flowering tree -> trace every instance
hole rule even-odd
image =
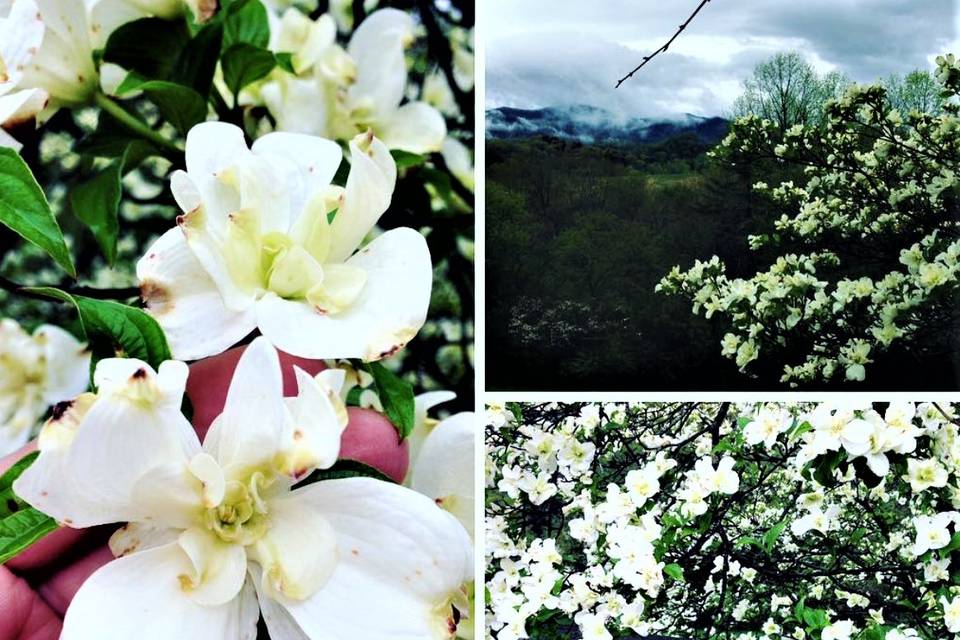
[[[954,418],[956,407],[931,403],[851,404],[546,404],[487,407],[487,627],[497,639],[579,637],[599,640],[632,636],[687,638],[866,640],[942,639],[960,636],[960,430]]]
[[[720,347],[746,373],[762,367],[782,374],[781,381],[794,385],[833,380],[864,381],[870,364],[889,354],[913,358],[947,358],[954,350],[958,244],[956,231],[958,146],[956,97],[960,91],[960,66],[953,55],[938,58],[937,76],[944,102],[942,111],[902,113],[893,107],[883,86],[852,87],[842,99],[828,103],[820,126],[793,126],[781,136],[774,122],[756,117],[739,119],[715,155],[734,164],[769,158],[802,169],[801,179],[774,185],[758,182],[754,189],[769,196],[784,212],[769,232],[749,237],[752,248],[771,252],[776,257],[768,270],[749,277],[734,277],[716,256],[685,271],[677,267],[657,286],[659,291],[691,300],[694,312],[719,319],[728,329]]]
[[[0,561],[15,564],[29,546],[49,536],[48,550],[62,544],[65,530],[116,524],[106,558],[88,568],[68,595],[62,637],[425,638],[472,638],[473,426],[470,412],[436,420],[427,414],[438,403],[470,404],[442,386],[472,391],[469,312],[472,210],[472,5],[399,2],[290,3],[262,0],[13,0],[0,5],[0,238],[11,249],[0,266],[4,316],[0,326],[0,456],[12,453],[0,466]],[[4,598],[2,633],[31,634],[12,597]],[[33,640],[59,635],[58,619],[39,635],[22,635]]]

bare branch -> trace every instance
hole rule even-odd
[[[616,88],[620,88],[621,84],[630,78],[658,55],[666,52],[673,43],[679,36],[690,24],[700,12],[711,0],[702,0],[695,10],[664,45],[651,54],[644,57],[641,63],[617,82]]]

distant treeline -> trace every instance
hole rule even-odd
[[[488,386],[492,389],[707,390],[780,388],[778,370],[762,371],[750,379],[719,353],[724,329],[690,312],[689,303],[653,292],[658,282],[674,265],[687,265],[716,253],[729,267],[731,276],[749,277],[776,257],[748,249],[747,235],[768,232],[781,212],[750,187],[760,179],[771,183],[803,175],[774,161],[762,160],[734,167],[709,159],[707,145],[690,133],[654,145],[602,146],[545,138],[487,142],[486,201]],[[921,388],[933,379],[940,389],[948,372],[912,366],[910,379],[903,379],[903,363],[893,354],[873,370],[871,388]]]

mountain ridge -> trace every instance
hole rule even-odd
[[[659,118],[638,116],[620,117],[603,108],[587,105],[571,105],[528,109],[509,107],[497,107],[486,110],[486,135],[488,139],[515,139],[542,136],[579,141],[585,144],[647,144],[660,142],[684,134],[694,134],[704,143],[715,144],[725,136],[729,127],[729,121],[720,117],[710,117],[687,114]]]

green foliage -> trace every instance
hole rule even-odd
[[[77,274],[63,235],[44,194],[26,163],[16,152],[8,148],[0,148],[0,222],[26,240],[39,247],[52,257],[62,269],[72,276]]]
[[[110,357],[123,357],[140,359],[156,369],[163,362],[172,358],[164,333],[155,320],[141,310],[121,303],[107,300],[98,300],[81,296],[72,295],[54,288],[35,288],[33,292],[72,304],[77,309],[84,333],[93,351],[93,367],[99,359]]]
[[[156,105],[164,119],[174,126],[183,136],[195,125],[206,120],[208,110],[204,97],[191,88],[171,82],[162,80],[148,80],[135,74],[129,74],[117,90],[118,95],[123,95],[135,91],[142,91]]]
[[[326,469],[319,469],[314,471],[305,479],[299,484],[302,486],[325,480],[331,480],[361,477],[372,478],[386,482],[395,483],[393,479],[374,468],[359,461],[347,459],[340,459],[332,466]]]
[[[222,59],[223,79],[235,97],[246,86],[264,77],[278,65],[277,57],[273,53],[250,44],[241,42],[233,45],[224,52]]]
[[[413,388],[411,384],[401,378],[378,362],[364,363],[364,368],[373,376],[374,386],[386,415],[397,430],[401,441],[406,439],[412,432],[415,426],[415,404]]]
[[[57,524],[53,519],[26,504],[15,495],[12,488],[14,482],[33,462],[38,455],[35,451],[17,462],[0,477],[0,565],[15,556],[46,535],[57,529]]]

